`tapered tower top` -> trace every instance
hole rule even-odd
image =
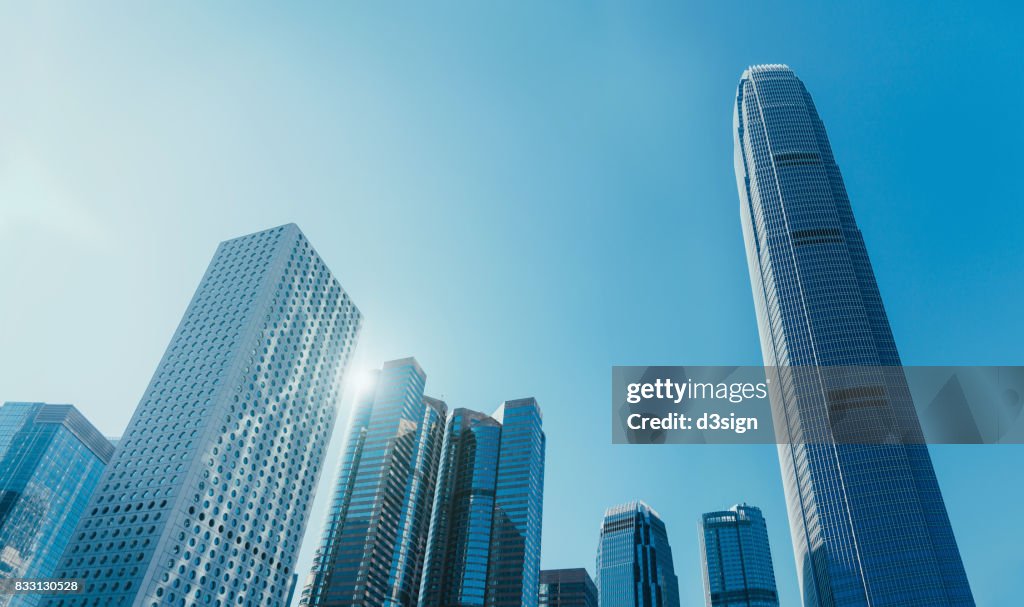
[[[750,66],[741,74],[741,79],[748,79],[753,73],[774,72],[787,72],[791,74],[794,72],[787,64],[759,64]]]

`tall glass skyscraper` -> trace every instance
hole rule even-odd
[[[601,607],[679,607],[680,602],[677,577],[674,571],[672,552],[668,541],[666,526],[656,511],[642,501],[635,501],[610,508],[606,511],[600,532],[596,566],[599,603]]]
[[[703,514],[699,525],[699,536],[706,607],[778,607],[779,603],[766,524],[759,508],[745,504],[738,504],[728,510]]]
[[[786,65],[764,65],[746,69],[738,87],[734,116],[735,166],[746,249],[765,365],[782,370],[771,392],[774,422],[780,438],[779,453],[804,606],[921,606],[974,605],[973,599],[911,398],[867,253],[822,122],[804,85]]]
[[[282,606],[286,598],[328,440],[334,423],[339,383],[354,346],[361,319],[357,309],[296,225],[287,225],[221,243],[120,442],[63,557],[58,576],[84,580],[85,593],[49,598],[46,604],[54,607],[90,605],[149,607],[168,605]]]
[[[375,377],[372,388],[365,389],[354,410],[328,522],[300,603],[318,607],[354,606],[369,607],[410,607],[417,601],[447,411],[444,402],[424,396],[426,376],[413,357],[385,363]]]
[[[490,607],[536,607],[541,554],[541,539],[546,440],[542,427],[541,409],[534,398],[525,398],[504,402],[493,415],[502,425],[502,432],[495,497],[494,519],[492,523],[486,605]]]
[[[597,589],[586,569],[582,568],[566,569],[544,570],[540,571],[540,583],[538,597],[539,607],[598,607],[598,598]]]
[[[501,425],[493,418],[482,413],[461,408],[453,411],[447,425],[432,518],[419,604],[423,607],[460,606],[483,606],[486,594],[491,532],[494,510],[501,432]]]
[[[0,579],[52,577],[65,547],[69,541],[105,466],[113,454],[114,447],[71,405],[11,402],[0,407]],[[29,607],[39,604],[41,595],[0,595],[0,606]]]
[[[533,398],[505,401],[493,416],[465,409],[455,409],[447,424],[420,598],[419,607],[536,606],[539,575],[545,444],[540,407]]]

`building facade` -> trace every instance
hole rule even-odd
[[[420,607],[536,606],[539,578],[545,448],[541,410],[533,398],[505,401],[492,416],[465,409],[456,409],[448,420],[419,602]]]
[[[53,577],[62,553],[69,542],[106,465],[114,452],[114,447],[71,405],[12,402],[0,406],[0,579]],[[41,595],[0,595],[0,606],[27,607],[38,605]]]
[[[426,376],[414,358],[386,362],[371,386],[360,396],[353,414],[327,526],[299,604],[319,607],[362,606],[410,607],[417,602],[447,410],[445,403],[424,395]]]
[[[59,577],[82,579],[85,593],[50,597],[45,603],[53,607],[197,605],[283,606],[336,413],[338,387],[353,350],[361,321],[360,313],[296,225],[287,225],[221,243],[105,471],[59,567]]]
[[[679,607],[680,601],[677,577],[675,573],[671,548],[668,541],[666,526],[656,511],[642,501],[635,501],[607,509],[601,526],[596,565],[599,603],[602,607]]]
[[[495,498],[494,519],[492,523],[486,606],[491,607],[536,607],[541,555],[541,540],[546,440],[542,427],[541,409],[534,398],[505,401],[493,415],[502,425],[502,433]]]
[[[866,249],[822,122],[805,86],[787,66],[766,64],[745,70],[738,88],[734,113],[735,169],[741,204],[741,217],[764,361],[776,376],[770,391],[799,578],[804,606],[941,606],[974,604],[960,556],[912,401]]]
[[[586,569],[582,568],[545,570],[540,571],[540,581],[538,597],[539,607],[598,607],[598,597],[597,588]]]
[[[778,607],[779,603],[766,523],[759,508],[745,504],[737,504],[728,510],[703,514],[699,526],[699,538],[706,607]]]
[[[502,425],[486,414],[461,408],[454,410],[447,424],[431,524],[419,606],[483,606],[486,596],[491,532],[494,510]]]

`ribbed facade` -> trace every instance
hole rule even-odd
[[[357,309],[296,225],[287,225],[224,242],[218,248],[110,462],[63,557],[58,576],[83,579],[85,593],[50,597],[44,603],[50,607],[87,606],[160,607],[166,605],[225,605],[271,607],[284,605],[336,411],[337,390],[354,346],[361,319]]]
[[[420,607],[536,606],[539,574],[544,472],[545,440],[540,409],[535,400],[529,398],[505,402],[492,416],[465,409],[456,409],[448,421],[419,603]]]
[[[737,91],[734,120],[736,177],[741,201],[741,217],[765,366],[781,368],[771,389],[774,423],[780,438],[779,453],[804,606],[937,606],[974,604],[926,445],[922,444],[920,428],[870,262],[823,125],[804,85],[786,65],[765,65],[745,70]]]
[[[642,501],[635,501],[610,508],[606,511],[600,532],[596,566],[599,603],[601,607],[679,607],[680,603],[677,577],[675,573],[671,548],[668,541],[666,526],[656,511]]]
[[[540,583],[538,597],[539,607],[598,607],[598,601],[597,588],[586,569],[582,568],[543,570],[540,573]]]
[[[766,523],[759,508],[745,504],[738,504],[727,510],[702,514],[699,528],[699,538],[706,607],[778,607],[779,603]]]
[[[482,413],[461,408],[455,410],[448,421],[433,512],[419,605],[423,607],[432,606],[460,607],[483,606],[486,597],[491,528],[493,520],[501,438],[501,425],[491,417]]]
[[[0,406],[0,579],[53,577],[63,551],[70,540],[107,463],[115,449],[73,406],[12,402]],[[42,596],[30,594],[8,595],[0,594],[0,607],[31,607],[39,604]]]
[[[417,603],[445,422],[446,404],[424,395],[426,375],[413,358],[386,362],[369,389],[365,389],[354,409],[327,525],[308,580],[299,604],[320,607],[354,606],[367,607],[411,607]]]

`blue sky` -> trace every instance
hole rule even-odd
[[[614,364],[758,364],[760,355],[739,223],[732,159],[731,111],[738,76],[749,63],[787,62],[807,84],[823,117],[871,255],[898,344],[906,364],[1022,364],[1022,200],[1015,183],[1022,153],[1019,8],[933,3],[779,4],[756,8],[738,3],[593,4],[528,2],[502,5],[283,4],[4,4],[0,9],[0,344],[0,399],[74,402],[108,435],[123,430],[218,241],[293,220],[303,229],[366,315],[359,365],[414,354],[428,373],[428,390],[455,406],[492,410],[502,399],[534,395],[543,406],[549,442],[542,565],[591,569],[602,511],[615,503],[642,497],[662,513],[669,529],[685,606],[702,605],[696,531],[698,514],[744,500],[762,507],[768,519],[782,602],[797,605],[796,579],[774,447],[610,446],[609,367]],[[1024,592],[1024,526],[1011,508],[1024,498],[1019,464],[1024,447],[933,447],[933,456],[977,602],[1011,604]],[[298,571],[306,572],[327,499],[321,490]],[[341,439],[338,429],[324,479],[329,484]]]

